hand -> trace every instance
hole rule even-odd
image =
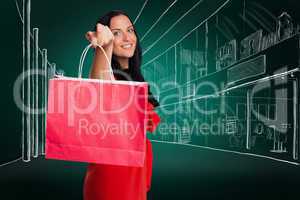
[[[96,26],[96,31],[94,32],[90,31],[86,33],[86,39],[89,40],[93,47],[94,48],[95,48],[99,45],[103,47],[104,48],[112,44],[114,37],[108,26],[105,26],[99,23]]]

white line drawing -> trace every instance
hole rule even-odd
[[[30,60],[31,62],[30,49],[30,19],[31,5],[31,1],[29,0],[24,0],[23,3],[23,16],[24,21],[23,26],[23,61],[24,69],[28,71],[29,78],[30,76],[30,69],[31,65]],[[26,125],[26,131],[23,131],[24,135],[22,136],[23,142],[23,160],[24,162],[28,162],[30,161],[31,153],[31,118],[30,109],[28,109],[26,113],[25,115]],[[27,89],[26,97],[24,95],[24,99],[26,98],[28,108],[31,106],[30,99],[30,80],[28,77],[27,82],[27,86],[26,91]]]
[[[141,38],[140,41],[141,43],[143,40],[151,31],[163,17],[170,9],[174,4],[175,6],[175,3],[179,0],[174,0],[172,4],[165,10],[155,22],[146,32]]]
[[[36,109],[41,105],[44,111],[46,111],[47,100],[48,80],[46,77],[48,77],[48,67],[49,65],[53,72],[53,64],[50,64],[47,57],[47,49],[40,50],[38,42],[38,36],[39,28],[33,28],[31,34],[31,25],[30,21],[31,9],[31,0],[22,0],[22,14],[21,12],[17,0],[15,0],[15,5],[20,19],[22,23],[23,30],[22,49],[23,54],[22,57],[23,61],[22,66],[22,74],[24,82],[21,88],[21,95],[25,104],[22,104],[23,110],[27,107],[26,112],[22,112],[22,118],[21,145],[22,157],[17,159],[0,165],[0,167],[5,166],[20,160],[27,162],[31,161],[31,157],[35,158],[41,155],[45,155],[45,141],[46,119],[46,113],[40,116],[37,114],[31,111],[31,109]],[[43,72],[38,74],[44,76],[41,82],[41,91],[39,88],[39,79],[41,80],[35,72],[36,70],[40,70],[38,59],[40,54],[42,57],[42,66]],[[24,77],[29,77],[26,81]],[[31,52],[31,44],[33,48]],[[53,75],[57,73],[55,70]]]
[[[19,6],[17,2],[17,0],[15,0],[16,7],[21,21],[23,24],[24,22],[23,18],[20,12]],[[42,49],[39,48],[39,52],[41,56],[42,54]],[[48,60],[47,62],[48,66],[51,66],[50,62]],[[33,36],[30,31],[30,35],[33,40]],[[25,0],[21,0],[23,1]]]
[[[246,132],[247,136],[246,137],[246,149],[249,150],[250,150],[251,146],[250,142],[251,134],[251,109],[252,105],[251,96],[251,91],[248,90],[247,93],[247,111],[246,118],[247,116]]]
[[[190,144],[184,144],[173,142],[162,141],[156,140],[151,140],[151,142],[161,143],[170,144],[179,145],[183,145],[198,148],[206,149],[210,150],[223,152],[227,153],[231,153],[246,156],[248,156],[261,158],[275,161],[279,162],[286,163],[293,165],[299,166],[300,164],[296,162],[286,161],[288,160],[277,159],[272,157],[260,155],[250,153],[246,153],[235,151],[221,149],[208,147],[207,146],[203,146]]]
[[[290,70],[283,70],[283,72],[279,72],[274,74],[265,76],[266,70],[259,75],[264,75],[264,78],[259,78],[253,81],[249,81],[245,83],[237,84],[236,83],[229,85],[225,88],[223,88],[215,93],[208,95],[197,96],[190,99],[186,99],[173,103],[161,104],[159,108],[170,107],[174,108],[182,104],[185,105],[194,101],[198,100],[203,99],[206,106],[208,101],[214,98],[219,98],[223,96],[227,93],[240,88],[246,88],[250,86],[258,84],[258,85],[268,81],[274,80],[289,79],[299,72],[299,67],[295,66],[288,66]],[[298,92],[296,92],[297,88],[297,83],[293,82],[294,89],[293,90],[294,97],[293,98],[286,96],[266,97],[254,97],[257,99],[265,100],[267,106],[266,115],[267,119],[272,120],[277,120],[278,114],[275,115],[271,113],[278,109],[277,103],[271,107],[270,102],[271,99],[276,102],[281,101],[289,101],[293,100],[293,125],[286,123],[282,122],[282,124],[277,126],[288,127],[293,127],[293,159],[296,160],[298,159],[298,131],[298,106],[296,109],[296,105],[298,105]],[[250,91],[248,91],[247,98],[247,116],[244,120],[246,122],[246,128],[244,127],[247,132],[245,140],[246,149],[251,150],[255,143],[257,137],[262,134],[261,129],[257,135],[252,135],[253,129],[253,123],[256,119],[251,117],[252,113],[251,111],[253,106],[262,106],[262,104],[252,106],[252,96],[250,95]],[[281,137],[276,133],[275,135],[275,128],[279,129],[275,127],[273,133],[272,140],[274,144],[273,150],[270,152],[277,153],[286,153],[288,152],[283,142]],[[193,83],[199,83],[202,77],[199,78],[181,83],[180,87],[187,87]],[[155,61],[169,52],[170,48],[161,54],[148,62],[143,66],[149,65],[154,66],[150,63],[155,62]],[[187,66],[180,66],[184,63],[181,63],[177,70],[177,58],[175,53],[175,80],[177,74],[178,69],[182,70],[182,68]],[[238,61],[239,63],[248,60],[251,56],[254,57],[254,54],[249,54],[245,58]],[[169,91],[175,91],[171,88],[166,90],[161,91],[162,95],[164,93],[168,94]],[[176,43],[174,47],[176,52],[177,47],[180,49],[182,45]],[[285,41],[281,40],[273,44],[278,44]],[[207,23],[205,23],[205,29],[207,33]],[[196,46],[198,43],[198,39],[196,35]],[[207,75],[212,77],[214,73]],[[256,57],[261,54],[255,53]],[[247,14],[245,9],[244,16]],[[174,115],[177,115],[177,112],[174,112]],[[252,77],[253,80],[257,75]],[[176,127],[173,131],[177,131]],[[233,63],[232,66],[236,64],[237,63]],[[270,118],[272,114],[274,117]],[[272,128],[270,124],[268,127]],[[291,37],[291,33],[288,37]],[[286,68],[283,65],[282,68]],[[179,74],[183,74],[180,71]],[[246,98],[241,96],[240,98]],[[286,163],[286,160],[282,161]],[[281,122],[281,119],[278,120]]]
[[[294,94],[293,99],[293,107],[294,105],[293,114],[293,159],[298,159],[299,151],[299,125],[298,120],[299,122],[299,115],[296,113],[299,113],[299,104],[298,100],[299,96],[299,80],[297,79],[298,80],[293,80],[293,90]]]
[[[40,69],[39,68],[38,58],[39,54],[38,49],[38,36],[39,30],[38,28],[34,28],[33,30],[34,46],[33,45],[34,57],[33,68],[36,70]],[[38,123],[39,118],[38,114],[35,114],[34,117],[35,122],[34,123],[35,126],[34,131],[34,140],[33,157],[38,157],[39,151],[38,153],[39,141],[39,131],[38,126],[39,128],[39,121]],[[39,105],[38,96],[39,98],[38,83],[38,76],[37,74],[32,78],[34,78],[34,82],[35,86],[34,91],[35,95],[34,104],[35,109],[38,109]]]
[[[189,98],[178,102],[169,104],[162,104],[160,107],[174,106],[175,109],[180,104],[186,104],[184,108],[193,102],[200,99],[205,101],[205,106],[207,107],[211,106],[209,100],[216,98],[223,98],[224,94],[240,88],[251,86],[255,84],[260,84],[263,82],[281,78],[286,78],[288,74],[291,77],[294,73],[298,74],[299,70],[299,67],[291,66],[292,70],[281,72],[283,73],[278,73],[261,78],[254,81],[249,81],[249,82],[236,85],[227,88],[223,85],[220,90],[214,93],[208,95],[198,96],[193,92],[193,95],[187,96]],[[178,48],[179,52],[182,47],[181,43],[183,40],[178,41],[173,45],[165,51],[157,57],[157,56],[145,65],[143,66],[142,70],[147,71],[150,67],[146,70],[146,66],[154,66],[152,71],[160,72],[157,77],[160,77],[159,81],[162,82],[166,81],[168,77],[161,77],[160,71],[158,59],[162,57],[162,59],[166,59],[166,66],[175,71],[174,77],[175,83],[181,78],[176,76],[178,72],[182,69],[178,68],[177,57]],[[299,83],[294,81],[293,84],[293,94],[295,94],[291,100],[293,101],[293,105],[295,109],[293,111],[293,154],[293,159],[298,159],[298,147],[299,137],[298,132],[299,128],[298,121],[299,121],[297,111],[299,110],[298,99],[298,87]],[[249,91],[247,92],[246,103],[246,127],[247,131],[246,138],[246,149],[251,151],[252,147],[252,143],[253,139],[251,133],[251,122],[256,119],[251,119],[251,115],[250,111],[252,106],[251,104],[252,100]],[[207,53],[209,48],[208,43],[208,19],[207,19],[194,29],[190,33],[194,31],[198,33],[200,25],[205,25],[205,35],[206,69],[207,73],[208,64],[207,62],[208,58]],[[273,152],[285,152],[284,145],[278,140],[274,139],[278,137],[275,132],[276,127],[273,127],[274,132],[272,137],[274,138],[273,143],[274,145]],[[181,128],[174,128],[175,136],[177,133],[179,137],[182,136],[184,137],[178,140],[181,143],[186,143],[191,140],[184,139],[185,133],[188,133],[189,129],[183,127]],[[33,127],[31,123],[29,125],[31,133],[34,133],[34,139],[29,146],[31,147],[32,145],[36,146],[39,140],[37,140],[38,136],[35,136],[36,132],[35,131],[39,129],[38,126],[38,121],[34,120]],[[43,59],[43,68],[47,69],[47,65],[51,66],[48,74],[46,69],[44,73],[48,75],[53,74],[57,73],[55,63],[49,64],[47,59]],[[291,164],[295,162],[278,159],[271,157],[266,156],[262,156],[255,154],[237,152],[241,155],[249,155],[264,158],[270,159]],[[195,82],[193,81],[200,80],[204,77],[200,77],[192,80],[183,81],[181,88],[192,86],[192,90],[194,91]],[[174,56],[175,58],[174,65],[169,61],[168,56],[172,53],[173,47],[175,52]],[[34,93],[39,90],[37,85],[33,84],[29,82],[30,89],[34,89]],[[146,5],[147,1],[145,1],[143,6],[141,10],[136,19],[137,20],[140,16],[143,10]],[[212,116],[205,116],[205,121],[211,121],[213,120]],[[270,107],[267,107],[268,119],[270,119]],[[34,98],[33,100],[33,105],[38,104],[38,99]],[[38,155],[35,148],[32,150],[33,155]],[[31,37],[35,38],[35,34],[31,35],[31,34],[29,29],[29,39]],[[243,16],[244,17],[250,14],[245,10]],[[229,119],[229,117],[223,110],[222,114],[226,115],[226,119]],[[219,13],[215,11],[209,18]],[[198,46],[198,34],[196,34],[196,41]],[[282,125],[288,127],[290,125],[287,123]],[[275,99],[286,99],[288,98],[281,97]],[[236,151],[221,150],[227,152],[234,152]],[[176,120],[177,114],[175,111],[174,115]],[[174,74],[169,74],[172,80],[173,75]],[[163,135],[165,139],[168,138],[167,135]],[[219,7],[217,10],[218,11],[224,7]],[[187,38],[188,35],[184,35],[184,39]],[[47,57],[43,52],[43,58]],[[243,58],[246,60],[251,56]],[[29,98],[29,105],[32,101]],[[175,0],[172,5],[173,5],[177,2]],[[258,108],[257,110],[261,110],[257,104]],[[225,6],[228,1],[223,4]],[[268,100],[271,98],[266,98],[264,99]],[[186,113],[187,115],[194,113]],[[45,86],[45,93],[46,91],[46,83]],[[218,19],[217,15],[215,19]],[[168,89],[162,92],[168,91]],[[244,96],[239,98],[245,98]],[[264,98],[263,96],[258,98]],[[212,151],[215,148],[211,148]],[[248,20],[252,19],[250,17]],[[38,47],[37,49],[41,51]],[[215,74],[212,73],[208,75]],[[165,130],[170,130],[170,128]],[[198,147],[198,145],[193,145]],[[37,81],[37,79],[33,79]],[[176,141],[174,138],[174,142]]]
[[[230,0],[228,0],[225,2],[208,17],[204,20],[198,25],[186,34],[179,40],[174,44],[169,47],[164,51],[160,54],[156,56],[145,64],[142,66],[144,67],[146,66],[155,60],[159,57],[164,54],[176,45],[180,43],[182,41],[194,31],[205,23],[214,16],[224,7],[230,2],[232,1]]]
[[[215,93],[208,95],[199,96],[194,98],[181,101],[174,103],[161,105],[158,107],[163,107],[167,106],[176,105],[183,103],[190,102],[188,101],[193,101],[202,99],[206,99],[211,98],[218,97],[224,94],[225,93],[238,88],[242,88],[247,86],[252,85],[263,82],[271,80],[279,77],[283,77],[287,75],[292,74],[296,72],[299,72],[300,70],[299,68],[295,68],[295,69],[280,73],[269,76],[256,80],[248,82],[234,86],[230,87],[226,89],[221,90]]]
[[[178,23],[188,14],[201,3],[204,1],[202,0],[200,0],[186,12],[174,23],[166,30],[168,31],[166,31],[155,41],[147,48],[146,49],[143,53],[143,55],[147,53],[148,51],[152,49],[152,47],[156,45],[162,38],[174,28],[177,24]]]
[[[267,63],[268,71],[264,68],[262,73],[249,76],[239,80],[235,77],[232,84],[228,84],[228,79],[223,84],[223,88],[220,84],[217,91],[210,94],[200,95],[188,95],[187,98],[179,98],[179,100],[175,102],[171,101],[162,103],[158,109],[162,112],[164,108],[174,109],[174,116],[189,114],[194,118],[199,117],[192,113],[179,113],[175,107],[185,107],[194,102],[201,100],[201,104],[205,104],[205,107],[211,107],[211,103],[216,99],[220,100],[222,97],[227,98],[238,98],[245,106],[245,116],[242,120],[242,122],[237,121],[236,123],[244,123],[242,128],[245,133],[240,133],[244,137],[241,141],[243,146],[246,151],[256,152],[256,142],[266,153],[272,152],[271,156],[267,156],[271,159],[289,163],[292,159],[298,161],[299,141],[299,132],[298,134],[299,119],[298,115],[299,110],[298,83],[299,74],[300,70],[298,64],[278,64],[280,66],[276,66],[277,62],[274,67],[280,67],[285,70],[279,70],[274,72],[273,67],[274,64]],[[181,40],[176,42],[174,46],[175,50],[174,60],[175,58],[175,76],[173,80],[179,81],[179,90],[186,88],[193,84],[200,84],[208,79],[215,77],[214,75],[218,75],[218,71],[210,73],[203,77],[199,77],[185,81],[185,79],[182,80],[182,73],[186,70],[191,67],[191,55],[186,54],[185,60],[177,59],[177,49],[181,52],[184,42]],[[291,30],[288,35],[281,40],[277,40],[268,45],[264,48],[245,56],[230,65],[222,71],[226,72],[237,64],[244,62],[262,55],[262,50],[268,50],[266,52],[275,48],[275,46],[283,45],[286,41],[287,38],[294,37],[295,30]],[[262,96],[254,97],[251,93],[251,88],[256,85],[261,85],[267,82],[271,83],[270,88],[275,96]],[[147,62],[143,67],[144,68],[155,68],[157,67],[152,63],[162,59],[160,57],[166,57],[173,46],[172,46],[167,49]],[[246,1],[244,1],[244,11],[241,16],[245,19],[246,15],[251,16],[247,19],[251,23],[262,19],[263,15],[253,17],[256,12],[249,12],[252,10],[246,10]],[[201,36],[205,44],[206,52],[208,51],[207,39],[208,25],[208,21],[206,21],[203,29],[206,34],[202,34]],[[160,91],[161,99],[173,92],[178,92],[173,88],[169,88]],[[247,92],[247,97],[236,95],[238,94],[228,96],[229,93],[238,93],[233,91],[243,89]],[[164,128],[164,133],[163,141],[165,140],[170,141],[166,138],[172,138],[165,134],[170,134],[172,128]],[[264,27],[264,31],[272,30],[267,19],[265,23],[257,23]],[[273,142],[273,150],[270,145],[262,146],[262,137],[265,141],[264,137],[268,137],[266,140]],[[291,142],[287,142],[286,135],[279,130],[287,130],[289,127],[291,131],[289,133]],[[276,156],[283,153],[294,156],[293,157],[283,158],[287,160],[277,159]],[[209,123],[214,120],[218,120],[221,121],[221,119],[214,119],[210,116],[203,115],[204,121]],[[289,86],[279,85],[276,83],[281,81],[289,79]],[[219,114],[224,115],[226,119],[232,117],[221,108]],[[280,87],[289,87],[287,94],[283,92],[279,94]],[[279,108],[285,103],[289,102],[289,111],[287,109],[283,110]],[[185,130],[184,126],[172,129],[176,136],[176,131]],[[256,109],[265,113],[257,116],[252,111]],[[158,81],[165,80],[164,74],[160,74],[155,76],[159,77]],[[288,112],[293,112],[293,116],[285,120],[282,118],[286,118]],[[252,26],[247,21],[243,20],[243,24],[249,26],[248,29]],[[254,126],[259,120],[264,121],[258,127]],[[189,49],[192,45],[191,38],[188,38],[190,43],[187,44]],[[182,143],[179,137],[179,140],[169,140],[177,143]],[[264,122],[267,118],[271,123],[266,125]],[[278,121],[277,125],[273,125],[273,131],[271,131],[273,122]],[[234,112],[237,117],[239,112],[235,105],[236,110]],[[197,47],[199,39],[197,34],[196,37],[196,45]],[[290,90],[291,83],[293,86],[293,91]],[[260,157],[262,156],[253,153],[253,155]],[[175,123],[178,123],[176,116],[175,118]],[[235,31],[238,33],[240,32],[237,28]],[[268,41],[274,38],[268,37]],[[217,44],[218,46],[218,37],[216,37]],[[216,17],[216,21],[218,21],[218,14]],[[269,147],[268,152],[264,150]],[[199,29],[195,29],[197,33],[198,33]],[[181,66],[185,63],[189,63],[183,66]],[[257,27],[253,27],[256,31]],[[264,58],[264,62],[266,66],[266,62]],[[291,81],[295,76],[295,80]],[[293,97],[289,96],[293,93]],[[292,101],[294,105],[290,105]],[[278,113],[282,113],[281,117]],[[289,145],[288,150],[286,145]],[[279,88],[273,87],[275,85]],[[239,12],[235,15],[238,16]],[[269,95],[268,93],[263,95]],[[270,131],[272,132],[270,136]]]
[[[45,110],[46,113],[46,108],[48,100],[47,98],[48,96],[48,90],[47,83],[46,83],[48,75],[47,72],[47,66],[48,62],[47,53],[47,49],[43,49],[42,52],[42,68],[44,71],[44,76],[45,78],[43,82],[43,86],[41,87],[45,88],[43,90],[44,101],[42,102],[42,106]],[[41,150],[42,148],[41,153],[43,155],[45,155],[45,146],[46,124],[46,119],[47,115],[45,114],[46,115],[42,115],[42,129]]]
[[[23,159],[22,158],[21,156],[20,158],[18,158],[9,162],[5,163],[0,165],[0,167],[3,167],[11,164],[16,162]]]
[[[145,7],[148,2],[148,0],[145,0],[143,5],[135,19],[133,23],[133,24],[137,24],[136,23],[143,11]]]

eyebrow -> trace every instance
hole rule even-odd
[[[133,25],[131,25],[127,27],[127,29],[133,27]],[[122,29],[115,28],[113,29],[110,30],[120,30]]]

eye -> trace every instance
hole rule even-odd
[[[119,31],[114,31],[113,34],[115,36],[120,36],[121,34],[121,32]]]
[[[134,33],[134,28],[131,28],[129,29],[128,30],[129,33]]]

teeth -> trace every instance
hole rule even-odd
[[[122,45],[122,48],[131,48],[132,45],[130,44],[125,44],[127,45]]]

